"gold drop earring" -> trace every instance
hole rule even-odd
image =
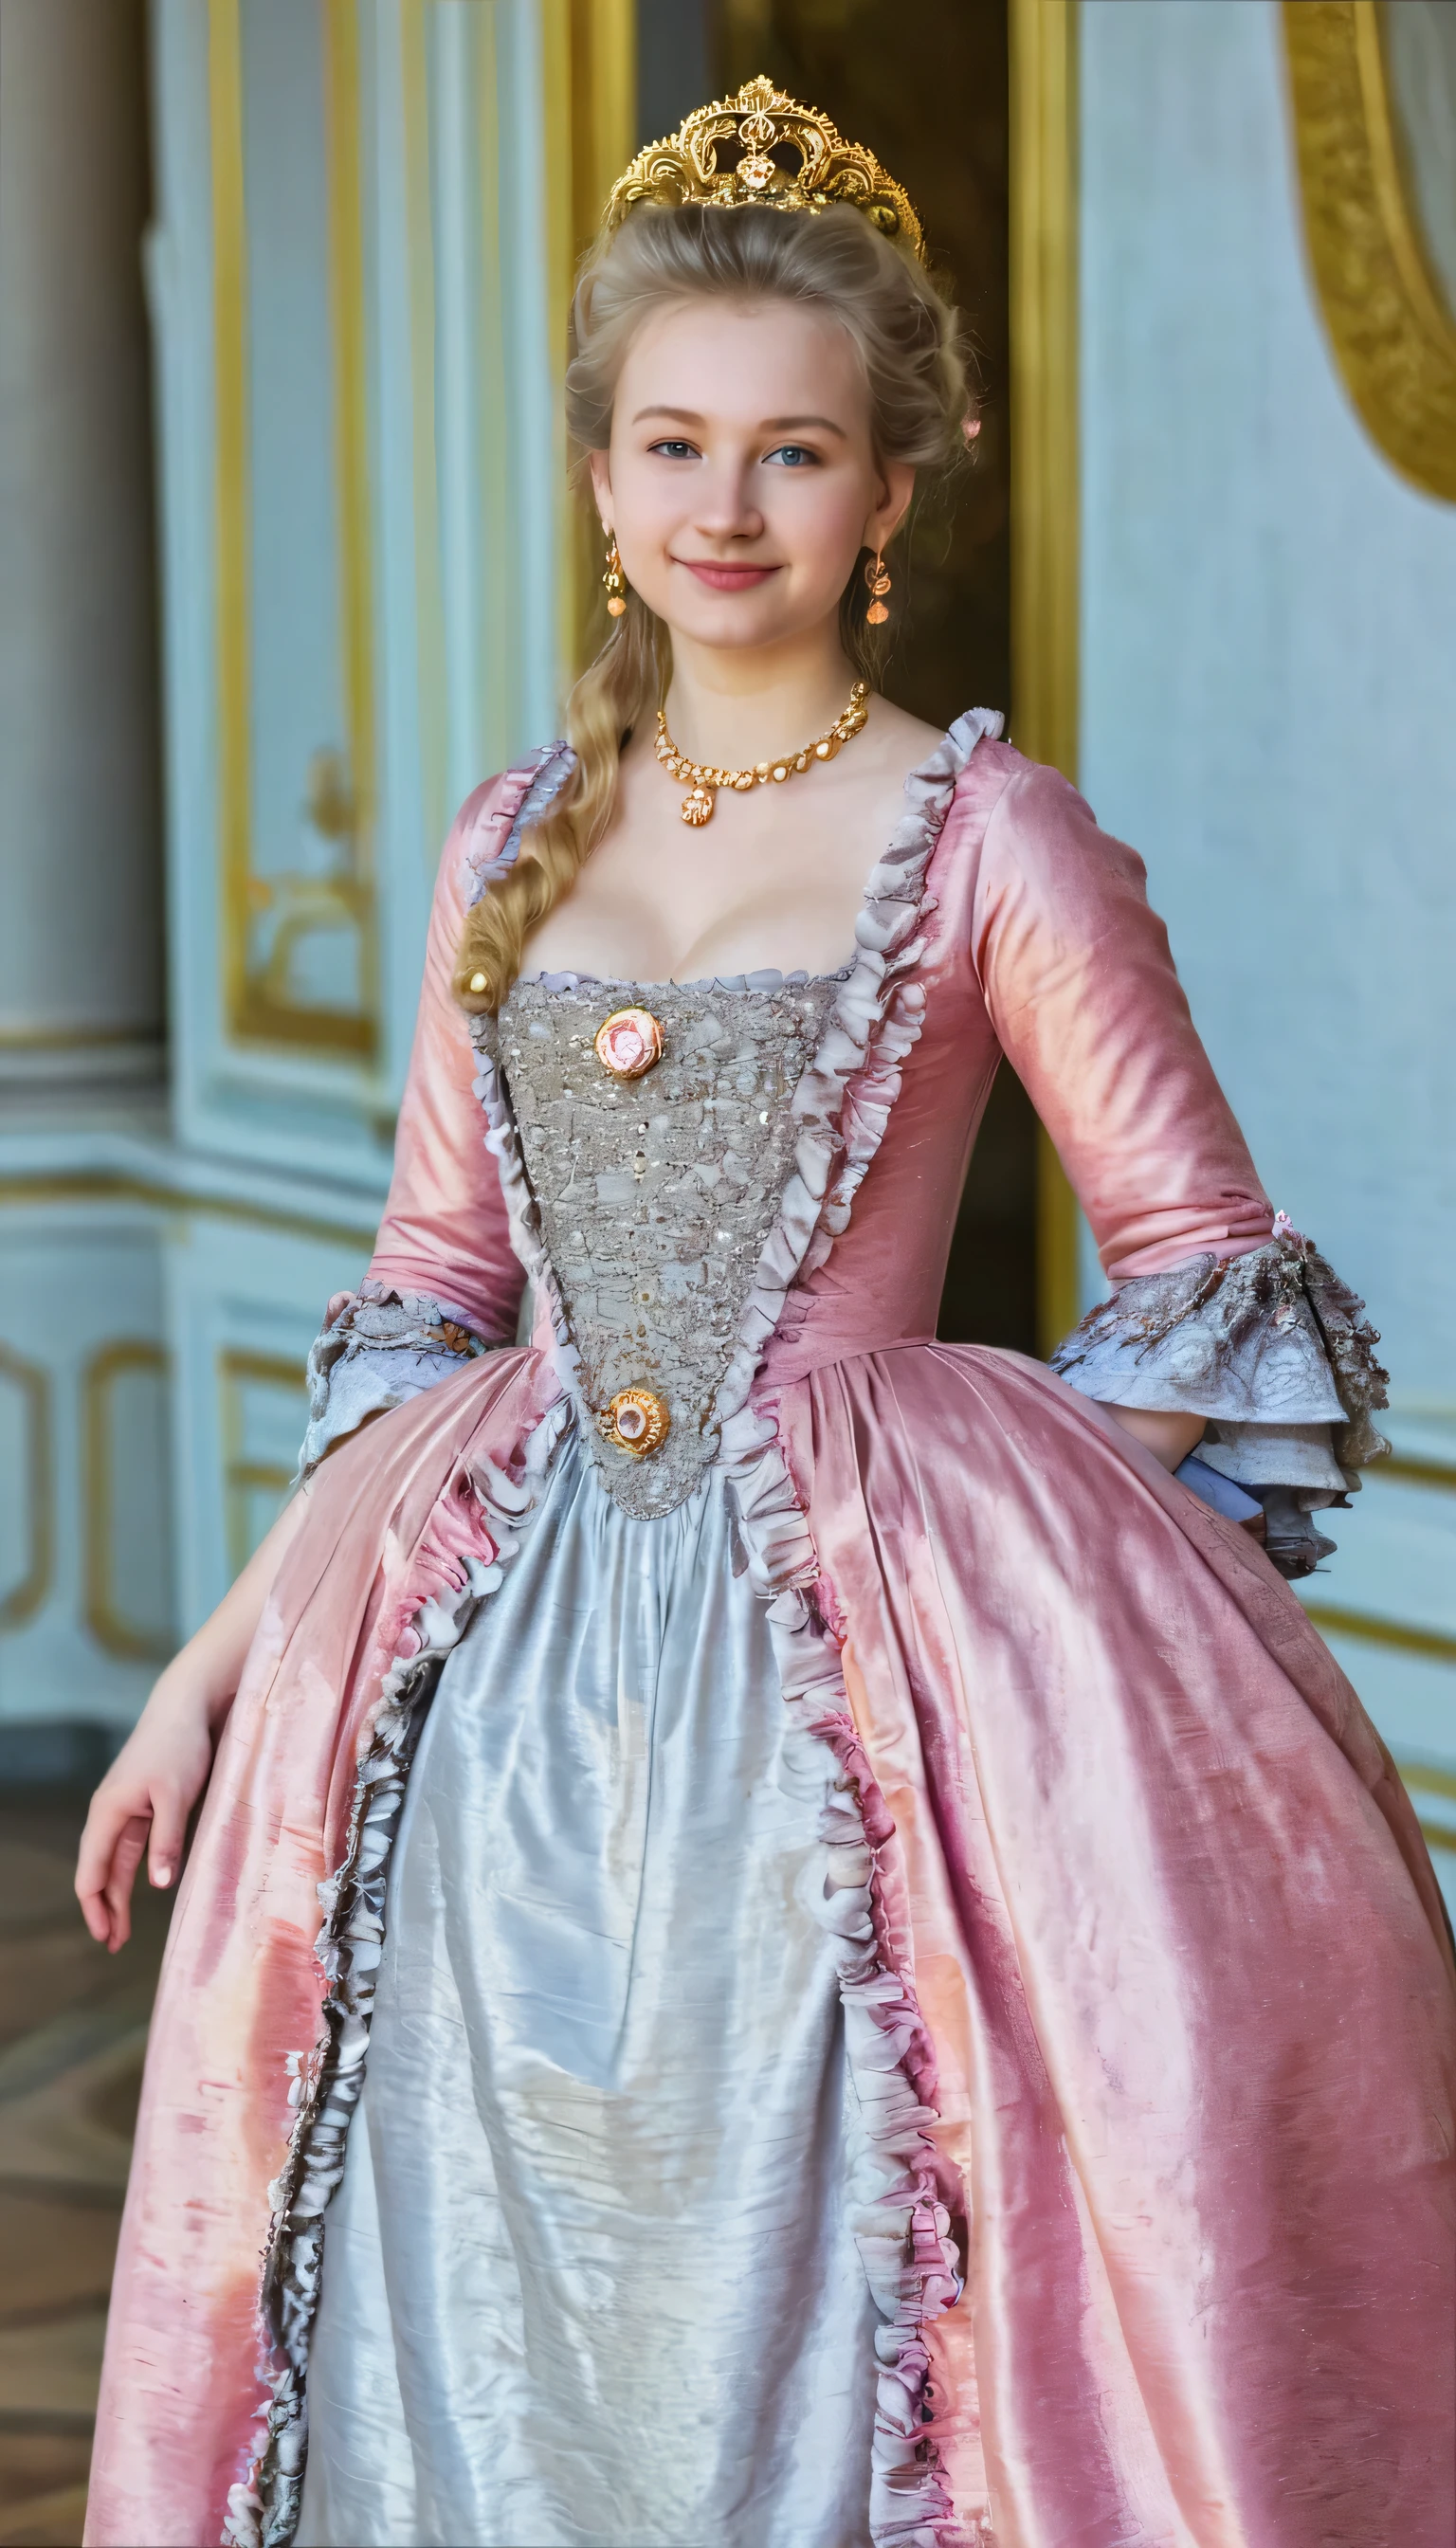
[[[883,564],[882,552],[876,551],[873,561],[865,563],[864,576],[871,597],[865,613],[866,624],[878,626],[888,621],[889,613],[883,597],[891,589],[891,579]]]
[[[623,615],[626,609],[625,586],[619,552],[613,533],[608,529],[606,558],[602,581],[606,596],[607,613],[615,619]]]

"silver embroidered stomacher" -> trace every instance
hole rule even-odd
[[[601,1477],[620,1507],[641,1518],[670,1512],[691,1493],[717,1448],[713,1404],[739,1342],[742,1320],[795,1161],[794,1092],[822,1038],[840,983],[766,975],[742,982],[623,989],[594,982],[518,981],[481,1042],[494,1045],[589,1418],[586,1431]],[[661,1030],[661,1055],[623,1078],[604,1062],[597,1039],[610,1014],[628,1001],[652,1004],[645,1021]],[[620,1444],[647,1419],[667,1432],[645,1455]]]

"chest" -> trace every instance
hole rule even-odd
[[[882,790],[838,779],[837,767],[743,794],[721,789],[708,823],[685,825],[680,812],[685,790],[654,764],[624,774],[617,814],[573,886],[533,936],[526,956],[529,968],[664,981],[727,976],[768,966],[816,974],[833,971],[851,956],[865,880],[903,807],[903,780],[896,778]]]
[[[822,1041],[841,982],[764,975],[755,979],[628,988],[588,981],[518,980],[493,1032],[494,1057],[570,1340],[595,1462],[616,1502],[643,1517],[673,1509],[694,1486],[715,1451],[714,1404],[737,1353],[758,1348],[750,1313],[796,1162],[799,1088]]]

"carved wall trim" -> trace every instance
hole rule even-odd
[[[252,1555],[257,1539],[252,1498],[262,1496],[281,1507],[294,1478],[294,1465],[258,1456],[250,1445],[247,1398],[249,1390],[282,1394],[296,1405],[300,1435],[307,1414],[308,1381],[305,1363],[269,1353],[227,1346],[216,1357],[221,1402],[223,1466],[227,1544],[230,1579],[235,1579]]]
[[[560,649],[565,692],[601,643],[607,627],[600,591],[601,543],[595,507],[568,485],[563,400],[568,320],[578,262],[596,234],[609,191],[643,138],[636,132],[636,0],[541,0],[541,33],[545,107],[546,212],[551,355],[557,408],[556,456]]]
[[[1078,762],[1080,592],[1078,264],[1078,16],[1076,0],[1010,0],[1010,295],[1012,397],[1012,738],[1032,759],[1052,764],[1075,781]],[[1074,1326],[1081,1310],[1077,1203],[1046,1133],[1038,1128],[1038,1339],[1045,1354]]]
[[[0,1598],[0,1633],[15,1630],[30,1621],[45,1605],[51,1589],[55,1555],[51,1382],[45,1368],[0,1344],[0,1388],[13,1392],[18,1401],[23,1434],[22,1510],[28,1535],[24,1567]]]
[[[121,1339],[102,1346],[88,1360],[81,1379],[84,1532],[84,1615],[88,1630],[105,1652],[119,1660],[165,1664],[175,1652],[179,1641],[174,1633],[129,1613],[116,1548],[117,1487],[128,1471],[126,1447],[117,1437],[116,1384],[129,1375],[149,1374],[164,1386],[168,1367],[164,1349],[149,1339]]]
[[[379,1048],[377,910],[372,849],[375,742],[362,179],[359,30],[356,0],[326,0],[318,19],[322,65],[323,129],[318,137],[326,173],[328,287],[338,571],[337,619],[348,755],[322,745],[299,777],[306,815],[320,837],[340,844],[342,856],[331,873],[262,872],[254,859],[253,498],[250,418],[249,245],[244,160],[243,0],[208,0],[208,64],[213,231],[217,736],[225,1006],[228,1034],[235,1039],[372,1063]],[[357,1008],[297,1002],[288,990],[288,970],[298,940],[320,927],[347,931],[357,944],[361,993]],[[254,947],[255,922],[276,913],[276,934],[266,958]]]
[[[1378,447],[1405,478],[1426,493],[1456,502],[1456,323],[1434,280],[1411,202],[1387,72],[1377,0],[1284,0],[1283,19],[1295,142],[1310,261],[1335,358],[1352,403]]]

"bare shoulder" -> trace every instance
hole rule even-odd
[[[874,760],[886,768],[898,767],[901,773],[928,757],[944,738],[942,730],[902,709],[877,692],[871,698],[864,740]]]

